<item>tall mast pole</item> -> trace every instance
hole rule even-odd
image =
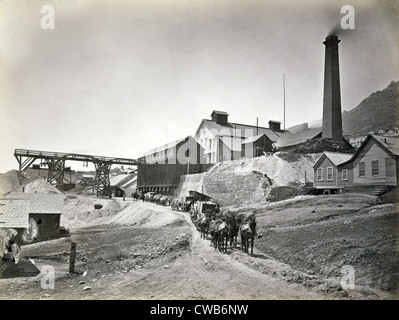
[[[286,116],[285,105],[285,74],[283,74],[283,93],[284,109],[284,132],[286,128],[285,118]]]

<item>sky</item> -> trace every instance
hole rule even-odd
[[[269,120],[284,121],[283,74],[285,79],[286,128],[322,118],[324,62],[324,38],[335,29],[340,39],[339,50],[342,110],[351,110],[372,92],[384,89],[392,80],[399,81],[399,2],[394,0],[321,1],[263,0],[131,0],[97,1],[87,0],[10,0],[0,2],[0,173],[19,168],[13,153],[16,148],[130,158],[134,160],[150,149],[195,133],[202,119],[209,119],[213,110],[227,111],[231,122],[255,125],[258,117],[260,126],[267,126]],[[343,4],[354,7],[355,30],[340,29],[340,21],[347,14],[340,11]],[[41,22],[47,12],[41,13],[41,8],[46,5],[54,7],[54,29],[42,29]],[[81,163],[72,162],[66,164],[77,170],[82,169]]]

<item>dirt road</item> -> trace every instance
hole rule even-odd
[[[386,207],[387,213],[376,207],[367,207],[367,214],[357,209],[365,206],[363,197],[352,196],[351,201],[336,197],[311,199],[303,198],[299,202],[265,206],[259,213],[259,229],[265,233],[264,237],[255,241],[254,256],[242,252],[240,247],[229,248],[225,254],[215,250],[209,239],[202,239],[190,219],[188,213],[174,211],[167,207],[145,202],[124,203],[120,212],[105,211],[96,215],[109,214],[92,221],[89,227],[72,229],[69,237],[22,246],[22,257],[33,260],[39,270],[46,266],[55,271],[54,289],[43,289],[44,272],[35,277],[6,279],[0,280],[0,299],[194,299],[353,299],[393,299],[388,293],[372,290],[343,290],[340,284],[339,266],[347,260],[334,261],[341,255],[347,256],[357,239],[363,239],[362,243],[353,248],[360,250],[382,234],[390,241],[384,241],[384,248],[379,245],[378,250],[384,250],[390,254],[384,266],[394,269],[396,235],[394,231],[397,214],[396,207]],[[77,244],[76,273],[69,274],[69,253],[71,240]],[[363,265],[351,263],[362,269],[356,274],[367,277],[370,262],[362,259],[369,257],[364,255],[360,259]],[[316,269],[312,265],[316,259],[330,262],[320,262],[320,266],[332,266],[336,269],[327,272]],[[334,235],[326,245],[322,238],[316,240],[320,247],[313,247],[316,234],[320,237],[331,231]],[[331,218],[330,201],[338,202],[341,211],[334,211],[337,219]],[[384,274],[391,283],[395,272],[388,269]],[[348,227],[349,235],[358,237],[351,240],[342,226],[353,226],[353,230]],[[342,246],[342,235],[352,247]],[[380,261],[373,256],[372,263],[381,267]],[[310,207],[318,200],[316,212]],[[349,224],[349,218],[359,222]],[[363,226],[370,226],[374,226],[364,231]],[[91,211],[84,215],[90,219]],[[328,250],[333,247],[340,252]],[[324,202],[326,210],[321,210]],[[92,223],[99,220],[101,224]]]
[[[164,213],[173,218],[162,227],[146,228],[131,226],[112,226],[108,225],[72,230],[71,238],[64,238],[23,246],[22,255],[34,261],[39,270],[44,266],[51,266],[55,271],[55,282],[54,289],[42,289],[43,274],[30,278],[3,279],[0,283],[0,294],[2,299],[311,299],[324,298],[319,293],[311,292],[301,285],[280,279],[276,274],[287,273],[300,273],[256,251],[252,257],[242,253],[240,248],[231,248],[225,255],[215,250],[208,240],[202,239],[190,220],[187,213],[173,211],[168,207],[162,207]],[[71,240],[77,243],[77,256],[76,273],[68,274],[69,260],[69,248]],[[133,206],[142,207],[159,211],[161,207],[151,203],[134,203]],[[254,265],[263,267],[263,273],[253,268]]]

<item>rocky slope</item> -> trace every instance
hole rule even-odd
[[[351,110],[343,112],[343,129],[345,134],[367,134],[371,131],[377,132],[379,130],[388,130],[399,126],[399,81],[395,82],[393,81],[384,89],[373,93],[362,101],[358,106]]]

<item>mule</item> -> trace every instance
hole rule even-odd
[[[220,251],[225,253],[227,252],[228,238],[228,231],[226,222],[223,222],[219,227],[219,228],[215,233],[216,239],[216,243],[219,250]]]
[[[207,237],[209,229],[210,219],[208,215],[204,215],[200,220],[198,224],[199,229],[201,233],[201,238],[207,239]]]
[[[255,217],[256,216],[252,215],[245,219],[246,221],[240,225],[241,247],[243,251],[243,252],[248,253],[249,249],[249,243],[251,246],[251,254],[253,254],[254,238],[255,238],[256,230],[256,222]]]
[[[180,210],[182,204],[181,203],[179,199],[173,199],[171,203],[172,210],[176,210],[179,211],[179,208]]]
[[[229,242],[230,240],[230,247],[232,247],[234,242],[234,246],[238,245],[237,244],[237,240],[239,229],[239,225],[235,216],[230,216],[226,218],[227,230],[227,237]]]
[[[210,231],[212,238],[212,243],[213,243],[215,247],[215,252],[218,248],[221,252],[226,252],[227,250],[227,243],[228,239],[227,234],[227,223],[220,219],[216,220],[211,221],[210,226]]]

